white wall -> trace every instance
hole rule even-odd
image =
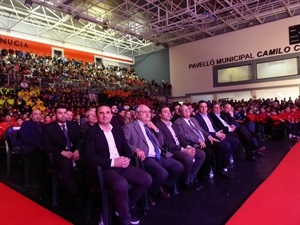
[[[68,43],[63,43],[53,40],[49,37],[49,39],[39,37],[22,33],[14,32],[13,31],[9,32],[2,30],[0,30],[0,34],[13,37],[37,42],[41,43],[55,46],[63,48],[66,48],[93,53],[99,57],[103,58],[107,57],[109,58],[105,59],[111,62],[113,61],[117,62],[121,62],[125,64],[133,64],[133,58],[116,54],[108,52],[101,51],[91,47],[86,47]],[[81,43],[82,42],[81,38],[72,37],[76,39],[77,43]],[[115,58],[115,60],[110,58],[113,57]],[[130,61],[126,62],[122,60]]]
[[[243,100],[241,99],[248,100],[250,98],[252,98],[252,94],[251,91],[239,91],[235,92],[231,92],[221,93],[217,94],[217,99],[214,100],[218,100],[224,98],[229,98],[237,100]]]
[[[272,98],[277,97],[277,99],[282,100],[284,98],[288,99],[290,96],[293,100],[298,97],[299,93],[299,89],[300,87],[289,87],[287,88],[272,88],[268,89],[258,90],[255,91],[257,96],[260,96],[260,98]]]
[[[300,24],[300,16],[296,16],[294,17],[265,24],[237,31],[225,34],[170,48],[170,80],[173,88],[172,92],[173,96],[183,96],[190,93],[219,92],[231,90],[233,92],[236,90],[246,90],[258,88],[273,88],[277,86],[286,86],[298,84],[300,85],[300,77],[297,79],[280,81],[266,82],[253,84],[229,86],[223,87],[213,87],[213,73],[212,66],[205,66],[204,64],[217,59],[244,54],[252,54],[253,59],[264,58],[269,57],[258,57],[257,52],[277,48],[281,48],[282,50],[289,45],[289,40],[288,27],[293,25]],[[202,67],[189,69],[189,64],[203,62]],[[281,55],[299,52],[294,50],[294,44],[288,53],[276,54]],[[241,60],[237,62],[243,62]]]
[[[191,96],[191,102],[199,102],[201,100],[207,101],[210,100],[214,100],[214,95],[212,94],[204,94],[202,95],[195,95]]]

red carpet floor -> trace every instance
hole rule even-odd
[[[71,223],[65,220],[53,213],[44,208],[27,198],[10,188],[1,183],[0,184],[0,224],[3,225],[70,225]]]
[[[298,141],[273,172],[246,201],[227,223],[227,225],[300,225],[300,142]]]

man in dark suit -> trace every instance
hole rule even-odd
[[[169,155],[163,155],[160,148],[163,144],[163,136],[160,131],[151,121],[151,111],[149,107],[145,105],[139,105],[136,110],[136,114],[137,120],[126,124],[124,127],[125,137],[128,142],[131,149],[143,163],[146,171],[151,174],[153,181],[151,188],[151,194],[152,198],[156,198],[160,193],[160,197],[167,198],[171,196],[163,190],[162,187],[164,185],[170,189],[175,183],[182,173],[184,168],[182,164],[173,158],[171,157],[166,157]],[[150,204],[155,205],[154,200]]]
[[[78,149],[79,139],[79,128],[78,124],[71,121],[67,121],[67,109],[63,106],[58,106],[55,111],[56,121],[50,123],[45,125],[43,132],[42,141],[42,147],[45,152],[53,154],[53,161],[54,165],[61,173],[64,182],[70,194],[73,198],[75,206],[79,208],[81,205],[78,194],[79,193],[77,185],[75,181],[74,173],[73,168],[80,157]]]
[[[257,161],[257,160],[254,155],[253,151],[258,153],[256,154],[260,154],[263,155],[265,154],[260,152],[266,148],[263,146],[259,146],[248,130],[243,126],[238,123],[234,118],[232,108],[230,104],[226,104],[224,108],[225,111],[221,112],[220,104],[216,103],[215,102],[212,106],[212,111],[209,113],[211,117],[213,122],[216,126],[217,128],[221,130],[222,129],[225,134],[229,136],[234,136],[239,138],[245,149],[247,157],[247,159],[253,161]]]
[[[95,110],[90,109],[88,110],[87,111],[85,115],[86,121],[86,122],[81,125],[80,126],[79,134],[80,132],[80,138],[83,139],[87,130],[93,126],[93,125],[97,123],[96,113]]]
[[[230,158],[234,152],[238,149],[240,143],[237,137],[230,136],[226,136],[222,129],[218,130],[215,125],[214,125],[210,116],[208,113],[208,109],[207,104],[205,101],[199,101],[198,106],[198,111],[195,117],[199,124],[204,130],[217,139],[224,143],[227,148],[225,148],[226,152],[225,153],[227,166],[231,166],[230,163]]]
[[[179,135],[185,138],[189,145],[201,148],[206,154],[206,158],[204,163],[200,172],[203,177],[204,175],[205,180],[209,173],[212,166],[213,152],[216,156],[216,173],[224,177],[229,177],[229,174],[227,173],[226,166],[225,153],[229,147],[224,143],[221,142],[208,133],[202,128],[194,117],[191,117],[191,113],[187,105],[183,105],[178,109],[182,117],[177,119],[174,124],[178,127],[179,131]]]
[[[189,188],[192,184],[197,182],[197,175],[199,170],[205,159],[205,154],[203,150],[189,146],[184,138],[180,137],[177,127],[173,125],[171,121],[170,122],[171,116],[171,112],[168,106],[163,106],[158,109],[158,114],[160,119],[155,122],[155,124],[159,129],[163,136],[164,140],[164,147],[168,150],[174,154],[174,158],[179,161],[184,165],[183,180],[185,186]]]
[[[123,126],[124,125],[124,121],[122,117],[119,113],[117,105],[113,105],[111,108],[111,109],[113,116],[111,123],[113,125]]]
[[[42,114],[40,110],[37,109],[32,111],[31,119],[22,123],[21,127],[19,132],[22,146],[22,150],[25,156],[29,161],[33,172],[36,177],[36,181],[38,181],[41,186],[40,189],[45,188],[43,187],[46,173],[45,162],[45,154],[41,151],[41,147],[42,131],[45,124],[41,122],[42,118]],[[44,190],[39,190],[42,191]]]
[[[97,117],[98,123],[97,123],[87,131],[84,141],[84,156],[86,165],[96,166],[100,165],[103,170],[103,176],[105,185],[112,191],[112,196],[115,207],[119,214],[119,218],[122,225],[134,224],[138,224],[139,222],[135,215],[135,205],[137,201],[150,186],[152,182],[151,176],[146,172],[134,166],[130,165],[130,160],[133,155],[131,150],[125,138],[123,130],[121,127],[116,125],[112,126],[111,122],[113,115],[109,106],[104,105],[97,108]],[[131,186],[130,190],[128,190],[130,184]]]

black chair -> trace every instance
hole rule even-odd
[[[93,167],[90,166],[86,168],[86,174],[89,184],[89,192],[87,206],[87,211],[86,220],[88,221],[90,218],[91,213],[92,209],[93,201],[94,198],[100,199],[101,203],[102,213],[101,211],[102,217],[102,221],[104,225],[110,225],[111,223],[111,204],[112,206],[111,199],[111,193],[106,187],[105,189],[103,178],[103,174],[101,166]],[[97,182],[96,182],[92,180],[96,178],[98,178]]]
[[[272,126],[271,133],[271,137],[274,139],[281,139],[285,141],[288,141],[289,139],[288,130],[288,126],[281,124],[277,126]]]
[[[59,176],[59,172],[54,166],[53,159],[53,155],[52,153],[48,153],[49,162],[48,171],[51,175],[51,191],[52,201],[52,205],[55,206],[58,204],[58,186]]]
[[[26,188],[29,184],[29,162],[22,152],[22,146],[19,133],[20,127],[18,126],[10,126],[5,132],[3,137],[5,142],[7,166],[7,174],[10,175],[11,173],[11,159],[12,155],[19,154],[21,157],[24,163],[24,180]]]

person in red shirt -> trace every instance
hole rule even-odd
[[[257,116],[257,120],[259,133],[263,141],[266,137],[266,133],[268,136],[271,132],[270,119],[270,117],[268,113],[265,109],[264,107],[260,107],[259,112],[259,114]]]
[[[256,131],[257,115],[254,114],[254,109],[252,107],[248,107],[246,110],[246,119],[244,125],[249,131],[253,137],[255,137],[259,138],[255,131]]]
[[[271,126],[274,128],[285,130],[286,133],[289,139],[293,138],[292,137],[290,129],[290,127],[285,125],[285,121],[282,117],[282,115],[277,114],[276,109],[277,108],[271,107],[270,112],[270,116]]]
[[[283,109],[283,110],[280,114],[280,115],[285,122],[286,126],[290,127],[290,132],[292,136],[293,139],[298,139],[299,137],[298,138],[297,125],[299,124],[295,123],[295,122],[291,112],[290,106],[288,105],[286,105]]]
[[[246,117],[247,121],[253,121],[251,122],[256,123],[258,120],[258,116],[254,114],[254,112],[253,108],[249,107],[248,109],[247,107],[246,113]]]
[[[7,129],[11,126],[16,126],[17,124],[17,122],[9,115],[11,114],[7,114],[5,117],[4,121],[0,123],[0,140],[2,140],[4,134]]]

